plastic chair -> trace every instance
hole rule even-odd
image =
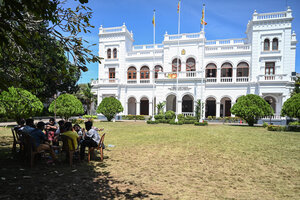
[[[73,156],[75,152],[79,152],[80,151],[76,148],[75,147],[73,140],[69,136],[63,135],[60,136],[60,137],[63,143],[62,151],[65,151],[66,153],[66,158],[70,157],[69,158],[69,163],[71,167],[73,163]],[[69,148],[69,140],[72,145],[72,149]]]
[[[105,133],[101,136],[100,143],[99,141],[98,147],[89,147],[88,154],[88,162],[90,162],[91,154],[94,153],[95,148],[96,150],[100,150],[100,157],[102,162],[103,160],[103,156],[104,138],[106,133]]]

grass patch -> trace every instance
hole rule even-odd
[[[75,166],[79,173],[75,175],[86,180],[92,179],[89,184],[94,185],[89,189],[85,188],[84,194],[91,193],[95,190],[97,195],[104,195],[106,191],[114,195],[108,196],[118,199],[147,198],[158,199],[298,199],[300,192],[300,134],[292,132],[270,132],[263,128],[257,128],[242,126],[210,125],[201,127],[190,124],[185,124],[181,126],[174,126],[167,124],[148,125],[144,122],[131,122],[113,123],[101,122],[94,125],[98,127],[104,127],[107,134],[105,140],[105,145],[112,144],[116,146],[108,147],[104,152],[105,158],[104,162],[94,161],[89,164],[85,163]],[[9,159],[10,153],[7,149],[7,144],[0,148],[1,165]],[[0,131],[0,146],[4,141],[10,140],[11,133],[3,127]],[[59,182],[67,183],[72,178],[60,178],[53,189],[59,192]],[[44,167],[40,165],[37,169],[41,168],[39,173],[43,174],[45,170],[55,171],[57,166]],[[14,163],[12,169],[20,169],[20,163]],[[71,170],[65,165],[61,165],[59,170]],[[1,184],[1,190],[7,189],[6,184]],[[5,170],[1,169],[0,175],[5,177]],[[101,189],[103,181],[105,182],[106,189]],[[18,170],[14,170],[11,174],[18,173]],[[35,170],[26,169],[30,173]],[[6,166],[6,172],[11,169]],[[93,182],[99,180],[98,184]]]

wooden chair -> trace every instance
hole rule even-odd
[[[23,134],[24,139],[24,143],[25,155],[30,162],[31,169],[34,165],[34,160],[36,155],[40,153],[44,153],[42,152],[38,152],[37,149],[35,142],[33,137],[28,134],[23,133],[25,134]]]
[[[62,151],[65,151],[66,152],[66,156],[67,160],[69,157],[69,163],[71,167],[73,163],[73,156],[75,152],[79,152],[80,151],[76,148],[75,147],[73,140],[69,136],[63,135],[60,136],[60,137],[63,143]],[[72,145],[72,151],[69,147],[69,142],[67,141],[70,141]]]
[[[88,162],[90,162],[91,154],[94,153],[95,148],[96,150],[100,150],[100,153],[101,161],[103,161],[103,156],[104,138],[106,133],[104,133],[101,137],[98,147],[89,147],[88,154]]]
[[[20,148],[20,153],[21,153],[23,149],[23,144],[24,146],[22,139],[21,141],[20,134],[13,128],[11,128],[11,129],[13,136],[13,144],[12,151],[15,155],[16,151],[17,153],[16,148],[18,144]]]

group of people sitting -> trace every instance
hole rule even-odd
[[[65,135],[71,138],[76,149],[80,147],[80,159],[83,160],[85,156],[85,151],[86,147],[97,147],[100,142],[100,137],[98,131],[102,131],[105,129],[99,129],[93,126],[93,122],[89,119],[85,124],[85,128],[81,128],[79,124],[72,125],[72,123],[67,121],[61,120],[57,123],[56,123],[54,118],[50,118],[49,123],[45,123],[41,121],[35,125],[33,119],[21,120],[19,125],[14,129],[16,130],[30,135],[34,140],[36,148],[38,152],[45,151],[49,151],[52,158],[52,162],[57,162],[57,157],[55,153],[56,146],[59,146],[60,135]],[[74,150],[73,145],[69,143],[69,149]]]

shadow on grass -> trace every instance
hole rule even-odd
[[[43,159],[37,160],[33,169],[29,168],[28,165],[19,159],[12,157],[11,149],[7,146],[6,147],[0,146],[0,199],[68,199],[132,199],[136,198],[140,199],[149,198],[157,198],[162,194],[158,193],[154,193],[146,190],[138,191],[135,183],[131,182],[119,181],[110,175],[105,162],[94,161],[90,163],[85,162],[77,163],[72,167],[68,167],[70,166],[64,162],[55,165],[49,164]]]

